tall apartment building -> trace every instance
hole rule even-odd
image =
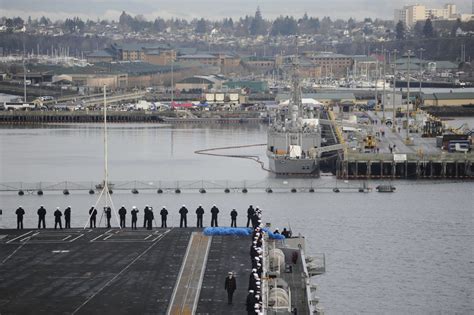
[[[443,8],[428,8],[424,5],[416,4],[418,5],[413,5],[405,6],[401,9],[396,9],[394,13],[394,20],[396,24],[398,21],[402,21],[407,27],[412,27],[419,21],[424,21],[429,18],[433,20],[444,20],[457,19],[458,15],[456,11],[456,4],[445,4]]]

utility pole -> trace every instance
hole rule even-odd
[[[385,123],[386,118],[385,117],[385,85],[386,81],[385,76],[385,67],[386,59],[385,61],[386,52],[384,48],[382,48],[383,60],[383,66],[382,70],[383,76],[383,84],[382,103],[382,112],[383,114],[382,119],[382,123]]]
[[[380,50],[376,49],[375,51],[376,61],[376,66],[375,83],[375,108],[377,111],[378,101],[377,85],[378,81],[378,51]]]
[[[23,103],[25,104],[27,103],[26,86],[26,70],[25,59],[26,57],[24,37],[23,38],[23,63],[24,81],[24,96]]]
[[[396,120],[396,112],[395,108],[396,102],[396,56],[398,51],[399,50],[395,49],[393,51],[394,56],[393,60],[393,91],[392,106],[393,104],[392,113],[392,131],[395,132],[396,130],[395,122]]]
[[[27,86],[26,81],[26,71],[25,60],[23,57],[23,64],[24,80],[24,96],[23,103],[25,104],[27,103],[26,86]]]
[[[423,52],[426,50],[423,48],[419,48],[421,49],[418,49],[420,53],[420,66],[419,83],[419,103],[421,106],[421,99],[422,87],[423,73],[424,69],[423,64]]]
[[[409,108],[410,102],[410,65],[411,61],[410,60],[412,50],[408,50],[408,66],[407,85],[407,103],[406,122],[406,144],[408,144],[410,143],[409,134],[409,120],[410,112]]]
[[[174,59],[172,55],[171,62],[171,106],[173,106],[174,96],[174,68],[173,70],[174,63]]]

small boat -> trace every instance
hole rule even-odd
[[[394,186],[390,185],[380,185],[376,187],[377,192],[393,192],[397,189]]]

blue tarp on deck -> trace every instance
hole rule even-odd
[[[232,235],[245,236],[249,236],[253,233],[251,228],[245,228],[239,227],[235,228],[229,227],[206,227],[203,232],[205,236],[222,235]],[[262,229],[268,234],[271,239],[285,239],[284,235],[279,234],[275,234],[267,229],[267,228]]]

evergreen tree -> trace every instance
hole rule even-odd
[[[429,38],[434,37],[434,31],[431,19],[428,18],[425,23],[424,27],[423,28],[423,33],[425,37]]]
[[[347,23],[347,26],[349,30],[353,30],[356,26],[356,24],[355,20],[351,17],[351,19],[350,17]]]
[[[285,16],[287,17],[279,16],[274,22],[271,29],[270,34],[273,36],[282,35],[286,36],[290,35],[294,35],[298,33],[298,27],[297,22],[293,17]]]
[[[39,23],[46,26],[50,24],[51,24],[51,20],[50,19],[45,17],[46,16],[42,16],[40,19]]]
[[[127,26],[131,27],[132,25],[133,20],[132,16],[128,15],[125,11],[123,11],[119,18],[119,24],[122,26]]]
[[[153,24],[153,29],[157,32],[163,32],[166,28],[166,22],[161,18],[156,18]]]
[[[265,23],[262,17],[261,12],[259,6],[256,11],[255,16],[251,22],[250,26],[250,30],[249,30],[251,35],[262,35],[266,33]]]
[[[22,28],[24,26],[24,22],[22,18],[20,17],[14,17],[12,21],[14,27],[17,28]]]
[[[224,29],[228,30],[232,30],[234,28],[234,24],[232,18],[224,18],[223,23],[223,25],[222,25]]]
[[[203,17],[202,19],[198,20],[196,25],[195,32],[199,34],[203,34],[207,32],[207,24]]]
[[[423,36],[424,23],[421,21],[417,21],[413,29],[415,36],[419,37]]]
[[[396,35],[396,39],[399,40],[403,40],[405,37],[405,29],[404,25],[402,21],[399,21],[396,25],[396,30],[395,28]]]
[[[331,18],[326,16],[321,20],[320,27],[321,34],[328,35],[332,25],[332,20],[330,19]]]
[[[456,32],[458,28],[461,28],[462,24],[461,20],[458,18],[453,26],[452,30],[451,31],[451,36],[454,37],[456,36]]]

